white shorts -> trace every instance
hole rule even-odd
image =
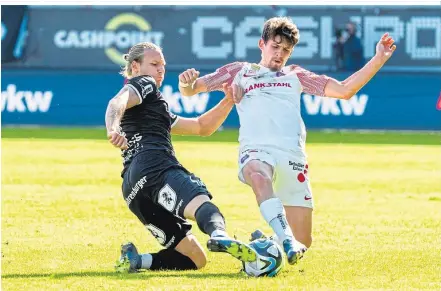
[[[238,162],[239,166],[239,171],[238,176],[240,181],[245,182],[242,171],[245,165],[250,161],[255,160],[259,160],[273,166],[273,187],[276,196],[281,199],[283,205],[290,206],[297,206],[313,208],[313,199],[308,172],[308,165],[306,159],[290,152],[275,148],[265,147],[258,147],[252,148],[248,147],[240,150]]]

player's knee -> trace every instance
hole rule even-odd
[[[259,188],[267,187],[267,186],[272,184],[272,181],[270,177],[264,173],[263,173],[259,171],[254,171],[249,174],[249,175],[252,185]]]
[[[259,203],[268,199],[268,194],[272,193],[272,181],[270,177],[264,173],[260,172],[254,172],[249,175],[250,185],[253,189],[254,192],[256,196],[256,198]]]
[[[198,195],[189,202],[185,207],[183,213],[184,217],[190,219],[195,219],[195,214],[198,209],[206,202],[210,202],[210,198],[206,195]]]

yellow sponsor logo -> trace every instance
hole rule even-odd
[[[130,47],[140,42],[152,42],[161,47],[164,33],[160,31],[153,31],[149,22],[140,15],[133,13],[123,13],[117,15],[109,20],[106,24],[103,30],[60,30],[55,33],[54,38],[54,42],[57,47],[61,49],[103,49],[107,57],[113,62],[120,65],[126,64],[122,56]]]

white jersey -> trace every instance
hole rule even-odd
[[[304,92],[314,95],[323,96],[326,83],[329,78],[323,75],[317,75],[294,65],[285,67],[280,71],[274,72],[260,65],[247,63],[233,63],[218,69],[215,73],[205,76],[204,79],[209,91],[219,90],[224,82],[237,84],[244,89],[244,96],[240,103],[236,105],[240,121],[239,143],[241,148],[250,148],[264,146],[275,147],[300,154],[306,156],[305,151],[306,130],[301,114],[300,95]]]

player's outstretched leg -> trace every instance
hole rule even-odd
[[[287,220],[284,207],[280,199],[275,195],[272,183],[273,183],[273,178],[274,168],[271,161],[274,159],[270,155],[261,153],[260,159],[249,159],[242,170],[244,181],[251,186],[256,197],[262,215],[266,222],[270,225],[274,232],[280,239],[282,242],[281,244],[287,256],[288,262],[291,264],[295,264],[303,255],[305,249],[303,245],[296,241]],[[269,162],[264,162],[263,160],[267,160]]]
[[[223,252],[228,253],[239,260],[245,262],[254,262],[257,258],[256,252],[250,247],[246,244],[227,236],[212,236],[207,243],[207,247],[210,251],[215,252]]]
[[[194,217],[201,231],[211,236],[207,243],[207,248],[213,252],[223,252],[228,253],[237,259],[246,262],[254,262],[257,258],[257,254],[250,246],[236,239],[232,238],[226,233],[225,220],[218,207],[209,201],[205,201],[199,206],[195,212]]]
[[[121,254],[120,259],[116,262],[115,266],[115,270],[120,273],[130,273],[137,272],[141,267],[141,259],[140,255],[139,255],[136,247],[133,243],[129,242],[130,243],[123,244],[121,247]]]
[[[133,243],[130,242],[121,246],[121,254],[120,258],[115,265],[115,270],[120,273],[133,273],[137,272],[141,269],[152,270],[194,270],[198,269],[195,263],[188,257],[173,249],[164,249],[156,253],[139,255],[137,249]]]

